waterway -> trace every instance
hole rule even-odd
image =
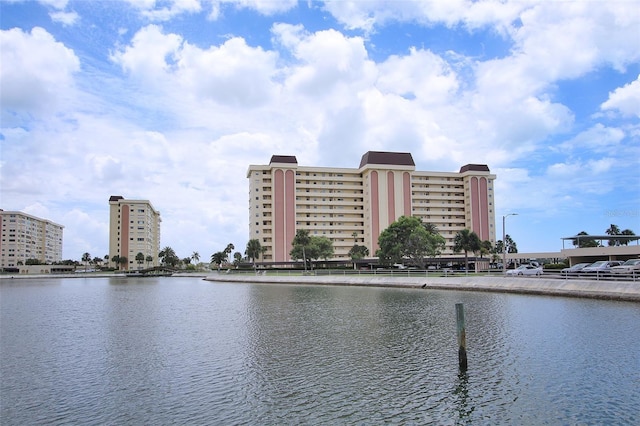
[[[264,284],[216,283],[194,278],[113,278],[0,279],[0,425],[70,424],[111,425],[132,424],[209,424],[232,425],[370,424],[634,424],[640,411],[640,303],[525,295],[414,289]],[[468,371],[458,371],[455,313],[455,303],[464,303],[467,329]]]

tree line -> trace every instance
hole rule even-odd
[[[446,240],[440,234],[436,226],[430,223],[425,223],[419,217],[402,216],[382,232],[378,239],[378,249],[375,254],[382,266],[390,266],[396,264],[407,264],[424,270],[429,260],[437,258],[446,249]],[[498,262],[504,248],[507,253],[518,253],[517,245],[509,235],[493,244],[489,240],[482,241],[475,232],[465,228],[455,235],[452,249],[454,253],[464,253],[467,270],[469,253],[484,256],[490,255],[492,263]],[[330,239],[324,236],[314,236],[304,229],[299,229],[293,239],[290,254],[291,260],[302,261],[304,270],[312,268],[314,261],[331,259],[334,254],[334,248]],[[210,264],[219,270],[226,265],[238,266],[246,260],[256,267],[256,262],[267,252],[258,239],[250,239],[247,244],[243,255],[230,243],[223,249],[212,254],[210,258]],[[194,252],[189,256],[180,258],[172,248],[167,245],[157,254],[161,265],[174,268],[196,269],[200,259],[199,252]],[[117,255],[92,258],[89,253],[83,253],[81,260],[86,269],[91,265],[109,268],[112,263],[117,270],[128,263],[127,257]],[[635,236],[634,232],[629,229],[622,230],[614,223],[604,232],[611,237],[608,241],[609,246],[628,245],[628,240],[618,238],[614,236]],[[369,256],[369,250],[366,246],[358,244],[358,232],[353,232],[354,243],[348,254],[354,263]],[[574,246],[581,248],[588,247],[596,247],[601,245],[596,239],[577,237],[590,235],[582,230],[573,241]],[[134,258],[140,268],[144,263],[148,267],[155,260],[152,256],[139,253]],[[26,259],[25,264],[37,265],[43,263],[36,259]],[[77,261],[68,260],[56,263],[78,265]]]
[[[629,241],[628,239],[614,238],[617,236],[623,236],[628,237],[637,235],[630,229],[620,230],[619,225],[611,224],[605,231],[606,235],[612,236],[607,241],[608,246],[617,246],[628,245]],[[580,248],[597,247],[602,246],[598,240],[591,238],[578,238],[581,236],[590,236],[586,231],[580,231],[572,241],[574,246]]]

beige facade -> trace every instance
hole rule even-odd
[[[349,259],[348,252],[355,243],[366,246],[373,257],[376,251],[378,237],[382,231],[401,216],[416,216],[436,226],[448,244],[443,256],[453,256],[453,239],[458,231],[468,227],[483,239],[495,243],[495,216],[493,190],[495,177],[486,165],[465,165],[457,172],[438,172],[416,171],[411,154],[403,153],[370,151],[365,153],[358,169],[298,166],[295,156],[272,156],[269,165],[251,165],[248,170],[250,198],[250,239],[258,239],[267,250],[261,260],[268,262],[284,262],[290,260],[291,242],[298,228],[309,230],[311,235],[328,237],[333,243],[336,260]]]
[[[0,267],[5,268],[15,268],[24,264],[29,259],[35,259],[47,264],[62,261],[63,237],[63,226],[50,221],[17,211],[6,211],[0,210],[0,232],[1,236],[0,247]]]
[[[160,227],[161,221],[160,214],[148,200],[131,200],[125,199],[121,196],[111,196],[109,200],[110,210],[109,255],[111,266],[114,266],[111,261],[114,256],[125,257],[129,260],[123,268],[129,270],[139,269],[159,265],[158,256],[160,249]],[[144,262],[140,264],[136,260],[137,253],[142,253],[144,257],[150,256],[154,259],[150,263]]]

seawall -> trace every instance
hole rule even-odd
[[[464,291],[480,291],[588,298],[640,302],[640,282],[626,281],[589,280],[550,278],[465,276],[447,277],[410,277],[337,275],[303,276],[236,275],[231,274],[212,274],[203,279],[210,281],[252,283],[334,285],[411,288],[420,289],[440,289]]]

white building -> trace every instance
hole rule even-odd
[[[495,177],[486,165],[469,164],[462,167],[459,172],[416,171],[411,153],[368,151],[362,158],[358,168],[300,167],[295,156],[274,155],[268,165],[251,165],[248,170],[249,192],[250,239],[258,239],[266,251],[261,260],[268,262],[290,262],[291,243],[298,229],[308,230],[312,236],[325,236],[332,241],[335,252],[334,260],[349,259],[348,252],[355,243],[366,246],[372,257],[376,253],[379,234],[401,216],[418,216],[426,223],[434,224],[446,241],[444,256],[453,256],[454,235],[467,227],[481,238],[495,244],[495,215],[493,189]]]
[[[62,261],[63,237],[63,226],[56,223],[17,211],[8,211],[0,210],[0,232],[1,236],[0,247],[0,267],[13,269],[25,264],[28,259],[35,259],[42,263],[49,263]]]

